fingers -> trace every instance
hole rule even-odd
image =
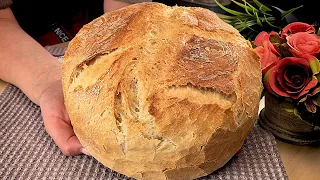
[[[56,84],[53,84],[46,89],[41,95],[40,100],[40,106],[45,128],[47,132],[52,138],[58,146],[64,155],[68,156],[82,154],[88,154],[88,152],[83,148],[75,134],[73,129],[68,115],[65,108],[61,84],[61,82],[56,82]]]
[[[64,120],[57,116],[47,116],[43,115],[44,120],[44,124],[47,132],[53,139],[60,149],[64,155],[70,156],[79,154],[86,153],[75,134],[71,125],[69,122]]]

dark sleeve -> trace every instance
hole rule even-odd
[[[12,3],[12,0],[0,0],[0,9],[4,9],[10,7]]]

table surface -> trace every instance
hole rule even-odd
[[[286,143],[276,139],[280,155],[287,173],[289,180],[320,180],[320,146],[299,146]],[[4,88],[7,83],[1,80],[0,81],[0,92],[2,92]],[[60,44],[57,46],[64,46],[67,44]]]

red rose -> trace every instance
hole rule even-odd
[[[272,92],[278,95],[285,97],[290,97],[294,99],[297,99],[309,92],[310,89],[316,86],[318,82],[317,78],[314,77],[309,64],[308,60],[304,58],[292,57],[287,57],[280,60],[278,64],[270,69],[267,73],[265,77],[265,86],[269,92]]]
[[[270,36],[273,35],[277,35],[279,34],[273,31],[268,34],[267,32],[263,31],[258,34],[253,42],[256,46],[260,46],[263,45],[264,40],[265,41],[270,41]]]
[[[256,37],[254,41],[254,43],[257,47],[256,46],[255,50],[258,54],[260,57],[261,61],[261,65],[262,73],[264,74],[279,61],[280,52],[278,51],[270,41],[269,39],[271,35],[265,32],[260,32]]]
[[[286,37],[299,32],[306,32],[310,34],[314,34],[315,32],[315,28],[313,26],[306,23],[298,22],[294,22],[292,23],[291,23],[284,27],[281,32],[281,36],[282,38],[286,38]]]
[[[320,53],[320,38],[315,34],[309,34],[305,32],[299,32],[287,37],[287,44],[290,46],[289,51],[295,56],[299,57],[303,55],[308,54],[315,56],[318,56]]]
[[[267,32],[263,31],[264,32],[261,32],[258,34],[253,42],[256,46],[260,46],[262,45],[264,41],[269,41],[270,36]]]

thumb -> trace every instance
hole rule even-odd
[[[67,121],[58,116],[52,116],[54,115],[49,116],[43,115],[44,123],[47,132],[52,138],[60,149],[64,155],[70,156],[75,155],[81,154],[85,152],[83,147],[76,136],[70,123],[70,121]]]

